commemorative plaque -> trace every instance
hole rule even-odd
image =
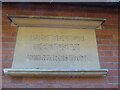
[[[35,76],[33,75],[40,76],[53,76],[61,76],[71,76],[69,75],[78,76],[84,75],[82,76],[89,75],[94,76],[93,72],[94,73],[99,76],[106,74],[107,70],[105,69],[100,69],[99,59],[98,54],[97,47],[95,30],[93,29],[79,29],[69,28],[45,27],[19,27],[17,35],[15,51],[14,50],[14,55],[12,67],[12,71],[9,70],[11,69],[6,69],[5,72],[10,75],[17,76],[23,75],[28,76],[26,75]],[[86,72],[87,72],[87,74],[83,73]]]
[[[84,69],[90,68],[88,69],[94,69],[92,68],[98,69],[100,68],[97,51],[97,47],[96,38],[94,30],[86,30],[78,29],[80,30],[74,29],[69,29],[51,28],[42,28],[20,27],[18,32],[16,44],[16,48],[15,50],[12,68],[30,68],[49,69],[55,69],[53,68],[62,69],[75,69],[79,68]]]

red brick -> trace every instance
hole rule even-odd
[[[9,44],[7,43],[2,43],[2,48],[9,48]]]
[[[3,49],[2,52],[2,54],[11,54],[11,56],[14,52],[14,49]]]
[[[5,76],[3,77],[2,78],[2,83],[5,83],[3,84],[7,83],[11,83],[11,77]]]
[[[11,79],[11,83],[19,84],[23,83],[23,78],[21,77],[12,77]]]
[[[107,12],[108,13],[109,13],[117,15],[118,11],[118,8],[109,7],[111,8],[106,8],[105,12],[106,10]]]
[[[3,72],[1,68],[0,70],[0,76],[4,75],[3,74]],[[2,78],[1,76],[0,78]],[[1,79],[1,81],[2,81],[2,80]]]
[[[108,23],[113,24],[118,24],[118,20],[108,19],[107,21],[106,19],[106,24],[110,24]]]
[[[57,83],[56,80],[55,76],[54,78],[48,78],[44,80],[44,83],[47,83],[52,84]]]
[[[16,42],[16,38],[10,37],[3,37],[2,40],[4,42]]]
[[[12,37],[16,37],[17,36],[17,32],[12,32]]]
[[[2,19],[3,20],[9,21],[7,16],[4,16],[3,14]],[[3,11],[4,11],[4,10],[3,9]]]
[[[0,49],[2,49],[2,39],[0,43]],[[1,39],[1,38],[0,38]]]
[[[110,15],[111,18],[114,19],[118,19],[118,16],[116,12],[114,15]]]
[[[2,31],[0,31],[0,37],[2,37],[2,32],[1,34]],[[1,26],[0,29],[1,30]]]
[[[2,24],[3,25],[10,25],[12,23],[10,21],[6,20],[3,19]]]
[[[87,15],[87,17],[99,18],[110,19],[111,19],[111,16],[106,13],[86,13]],[[114,20],[117,20],[115,17]],[[108,28],[108,27],[109,26],[105,27]],[[105,22],[104,24],[106,24]],[[110,27],[111,27],[111,26],[110,25]]]
[[[15,48],[15,43],[9,43],[9,48]]]
[[[113,55],[115,56],[118,56],[118,51],[113,51]]]
[[[2,61],[2,57],[3,58],[1,54],[0,56],[0,61]]]
[[[4,32],[3,30],[2,35],[4,37],[11,37],[12,35],[12,33],[10,32]]]
[[[87,82],[86,78],[83,78],[81,77],[77,79],[77,83],[87,83]]]
[[[106,25],[108,24],[103,24],[102,27],[103,29],[107,28],[108,29],[118,29],[118,25],[108,25],[110,24]]]
[[[20,12],[22,9],[23,12],[28,11],[36,12],[37,11],[41,11],[39,9],[40,7],[35,7],[37,6],[33,7],[29,6],[31,7],[25,7],[27,8],[21,7],[16,9]],[[41,8],[42,8],[43,7],[41,7]]]
[[[112,88],[113,88],[117,88],[113,90],[118,90],[118,84],[113,85],[115,84],[110,84],[108,85],[104,85],[104,88],[111,88],[111,89],[112,90]]]
[[[59,12],[54,14],[57,14],[55,15],[59,17],[60,16],[65,17],[69,17],[67,16],[72,17],[74,16],[74,14],[67,12],[69,13]],[[77,14],[76,16],[78,16]]]
[[[102,10],[98,10],[90,9],[86,10],[88,14],[89,13],[99,13],[105,11],[101,9],[103,8],[100,9]]]
[[[82,83],[86,81],[81,78],[56,78],[56,83]]]
[[[18,28],[19,27],[11,26],[2,26],[2,30],[4,31],[8,31],[13,32],[11,31],[16,32],[17,32]]]
[[[15,15],[16,13],[16,11],[14,10],[5,10],[7,11],[2,11],[3,13],[3,15],[9,14],[10,15]]]
[[[118,71],[120,70],[109,70],[107,75],[110,76],[118,76]]]
[[[118,46],[106,45],[98,45],[98,50],[118,50]]]
[[[118,29],[103,29],[99,30],[96,30],[96,34],[99,34],[97,35],[102,34],[108,35],[113,34],[118,34]]]
[[[99,17],[99,19],[101,15],[96,13],[96,14],[89,13],[85,13],[87,14],[86,17],[97,18]]]
[[[113,87],[114,88],[118,88],[118,85],[117,84],[113,85],[115,84],[105,84],[107,85],[103,84],[105,85],[95,85],[95,88],[108,88],[112,90],[113,90]],[[114,90],[118,90],[116,89],[114,89]]]
[[[12,62],[3,62],[2,65],[3,68],[11,68]]]
[[[89,83],[109,83],[109,80],[108,82],[107,77],[96,77],[92,78],[93,77],[89,78],[86,78],[88,84]]]
[[[101,63],[101,68],[114,69],[118,69],[118,63]]]
[[[2,60],[5,61],[12,61],[13,57],[12,55],[10,56],[2,56]]]
[[[112,56],[113,55],[113,51],[104,51],[104,55],[107,56]]]
[[[72,88],[72,85],[60,85],[60,88]]]
[[[118,40],[111,40],[111,44],[116,45],[118,45]]]
[[[83,9],[87,9],[90,10],[88,9],[93,10],[99,11],[104,10],[104,9],[97,6],[91,6],[89,9],[89,6],[82,6]]]
[[[27,87],[25,88],[61,88],[61,85],[26,85]]]
[[[40,13],[42,12],[38,13],[40,12],[36,13],[39,15],[50,16],[57,16],[57,13],[53,13],[52,11],[50,12],[44,12]]]
[[[104,56],[104,51],[98,51],[99,55],[100,56]]]
[[[2,48],[15,48],[15,43],[2,43]]]
[[[120,39],[120,35],[116,34],[114,36],[113,34],[113,39]]]
[[[0,55],[2,55],[2,48],[0,48]]]
[[[104,35],[100,34],[102,35],[96,35],[96,38],[99,39],[112,39],[114,37],[111,35]]]
[[[34,78],[30,77],[31,78],[27,77],[24,77],[23,79],[23,83],[28,84],[36,84],[45,83],[46,78],[38,78],[32,77]]]
[[[72,88],[94,88],[94,85],[72,85]]]
[[[43,16],[44,14],[44,12],[43,11],[39,11],[37,12],[33,12],[33,15],[38,16],[38,15]]]
[[[118,57],[100,57],[100,61],[103,62],[118,62]]]
[[[48,8],[44,7],[46,8],[41,7],[37,8],[32,8],[33,11],[34,9],[36,10],[32,12],[41,12],[39,11],[45,12],[43,11],[47,12],[51,12],[50,11],[56,12],[57,10],[58,9],[54,9],[53,6]],[[60,12],[61,12],[61,11],[60,10]]]
[[[110,40],[97,40],[97,43],[100,44],[110,44]]]
[[[14,14],[19,15],[32,15],[34,13],[30,11],[23,12],[21,10],[19,13],[18,11]]]
[[[113,46],[114,50],[119,50],[120,48],[120,46]]]
[[[120,50],[120,46],[118,46],[117,50]],[[118,53],[119,54],[120,56],[120,53]]]
[[[80,13],[80,14],[68,13],[59,13],[61,12],[57,13],[57,17],[58,16],[68,17],[66,16],[75,17],[79,17],[80,16],[85,17],[86,15],[87,14]]]
[[[118,83],[118,77],[107,77],[107,78],[110,84],[111,83]]]
[[[56,78],[56,83],[77,83],[78,81],[78,79],[76,78]]]
[[[59,85],[47,85],[43,87],[50,88],[59,88],[61,86]],[[64,86],[63,85],[63,87],[64,87]]]
[[[4,84],[3,83],[2,88],[26,88],[28,86],[24,85],[14,85],[16,84],[11,85],[7,84],[9,85]]]
[[[2,42],[2,38],[0,36],[0,42]]]

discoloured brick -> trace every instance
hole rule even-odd
[[[103,78],[99,77],[96,77],[98,78],[94,77],[92,78],[86,78],[88,84],[89,83],[108,83],[109,81],[108,82],[107,77],[101,77]]]
[[[13,85],[15,84],[11,85],[7,84],[9,85],[4,84],[3,83],[2,88],[26,88],[28,86],[24,85]]]
[[[24,77],[23,79],[23,83],[26,84],[40,84],[43,83],[41,84],[45,83],[46,78],[41,78],[29,77]],[[46,81],[46,83],[47,83],[47,82]]]
[[[11,83],[19,84],[23,83],[23,78],[21,77],[12,77],[11,79]]]
[[[88,89],[93,88],[94,88],[94,85],[72,85],[72,88],[90,88]]]
[[[105,85],[95,85],[95,88],[109,88],[109,90],[119,90],[117,89],[118,87],[117,83],[116,85],[112,84],[105,84],[107,85],[103,84]],[[112,88],[117,88],[115,89]]]

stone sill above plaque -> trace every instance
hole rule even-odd
[[[16,43],[13,60],[12,67],[13,68],[5,68],[4,70],[4,74],[9,76],[22,77],[97,77],[106,76],[108,69],[101,69],[100,67],[96,38],[95,29],[101,29],[101,25],[105,22],[106,19],[94,18],[73,17],[62,17],[42,16],[36,16],[16,15],[7,15],[10,20],[12,24],[10,25],[18,26],[18,29]]]
[[[89,29],[101,29],[101,25],[106,21],[106,19],[98,18],[94,18],[78,17],[61,17],[45,16],[36,16],[20,15],[8,15],[8,17],[12,23],[13,27],[15,25],[21,27],[52,27],[56,28],[54,27],[65,28],[74,28]]]

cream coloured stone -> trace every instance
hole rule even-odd
[[[97,46],[96,39],[95,30],[91,29],[86,30],[82,29],[73,29],[55,28],[44,28],[20,27],[18,31],[14,56],[12,67],[13,68],[30,68],[49,69],[55,69],[53,68],[60,69],[89,69],[98,69],[100,68],[98,56]]]

